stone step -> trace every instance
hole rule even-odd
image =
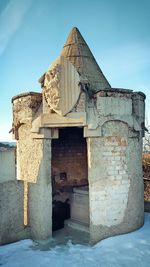
[[[65,221],[65,226],[71,227],[72,228],[76,230],[83,231],[89,233],[89,225],[88,224],[79,222],[75,220],[70,219]]]

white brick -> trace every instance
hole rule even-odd
[[[110,176],[114,175],[118,175],[118,171],[116,170],[107,170],[108,177],[110,174]]]
[[[113,158],[116,162],[117,161],[119,160],[120,162],[121,158],[120,156],[114,156],[113,154]]]
[[[115,180],[115,178],[116,176],[112,174],[113,175],[109,175],[108,178],[114,180]]]
[[[112,156],[113,155],[112,152],[106,151],[101,154],[104,156]]]
[[[118,180],[122,180],[122,175],[119,175],[119,174],[115,176],[115,179]]]
[[[114,150],[116,152],[123,150],[122,149],[122,147],[118,146],[119,147],[115,147]]]
[[[119,170],[119,174],[122,175],[126,174],[126,171],[124,170]]]
[[[123,167],[119,165],[114,167],[116,168],[114,169],[119,170],[123,170]]]
[[[107,169],[108,171],[112,170],[116,170],[116,169],[115,165],[109,165]]]

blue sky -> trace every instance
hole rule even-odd
[[[139,91],[143,91],[147,96],[147,117],[150,117],[150,38],[150,19],[149,15],[150,5],[150,0],[71,0],[0,0],[0,80],[1,90],[0,113],[0,140],[12,139],[8,132],[11,128],[12,118],[12,113],[11,98],[16,94],[29,91],[35,91],[40,92],[41,90],[38,80],[48,67],[59,55],[69,33],[72,27],[77,26],[90,48],[102,70],[112,87],[127,88]]]

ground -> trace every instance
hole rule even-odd
[[[36,243],[30,240],[25,240],[11,244],[2,246],[0,248],[0,266],[7,267],[65,267],[114,267],[149,267],[150,265],[150,213],[145,213],[145,222],[143,227],[138,230],[131,233],[114,237],[108,238],[100,242],[93,246],[87,245],[75,244],[74,245],[70,239],[65,245],[54,245],[56,240],[53,240],[52,245],[47,247],[47,248],[43,246],[39,247]]]

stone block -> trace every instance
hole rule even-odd
[[[72,195],[71,202],[71,220],[74,220],[80,223],[84,223],[89,224],[89,196],[88,187],[81,187],[77,188],[74,188],[74,191]]]

